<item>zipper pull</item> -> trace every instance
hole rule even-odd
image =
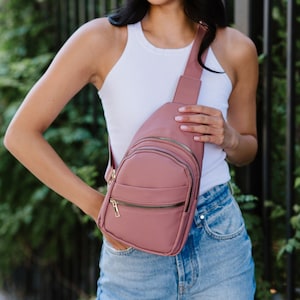
[[[111,203],[114,209],[115,213],[115,217],[118,218],[120,217],[120,214],[118,206],[118,202],[116,200],[112,199],[110,199],[110,203]]]
[[[110,178],[108,182],[109,186],[112,182],[113,181],[116,179],[116,171],[114,168],[111,173]]]

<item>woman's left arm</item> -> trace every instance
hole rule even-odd
[[[229,101],[227,120],[225,120],[221,112],[217,109],[210,107],[199,105],[194,105],[182,107],[179,112],[185,114],[180,114],[175,118],[178,122],[182,123],[181,128],[183,131],[194,132],[196,141],[216,144],[226,151],[228,161],[234,165],[241,166],[248,164],[254,159],[257,151],[256,109],[256,93],[258,78],[258,62],[256,49],[252,41],[236,31],[230,31],[235,36],[229,40],[237,46],[227,43],[229,46],[226,57],[228,65],[230,65],[230,72],[233,83],[233,89]]]
[[[232,59],[235,61],[236,81],[230,98],[227,119],[227,123],[225,123],[225,132],[227,135],[227,142],[222,146],[227,155],[227,160],[234,165],[241,166],[248,164],[255,158],[258,146],[257,141],[256,114],[256,96],[258,77],[258,61],[256,49],[253,43],[249,40],[240,47],[240,53],[234,53],[235,57]]]

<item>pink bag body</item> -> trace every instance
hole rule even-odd
[[[185,244],[193,219],[198,197],[204,145],[193,140],[194,134],[181,131],[174,117],[178,115],[178,108],[184,105],[197,103],[201,83],[200,79],[202,70],[197,60],[198,49],[204,32],[199,28],[184,74],[180,77],[173,101],[165,104],[150,116],[140,128],[134,137],[125,155],[117,169],[111,168],[107,172],[108,190],[99,214],[97,223],[102,232],[125,244],[146,252],[161,255],[175,255],[179,253]]]

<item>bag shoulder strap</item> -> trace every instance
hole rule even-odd
[[[173,102],[185,104],[196,104],[198,99],[199,94],[201,85],[201,77],[203,69],[200,65],[198,61],[198,54],[201,42],[206,31],[200,24],[191,50],[185,69],[184,73],[179,79],[174,97]],[[202,61],[205,62],[208,49],[202,54]]]

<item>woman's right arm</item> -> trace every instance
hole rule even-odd
[[[88,83],[93,83],[97,88],[101,86],[107,65],[107,56],[109,44],[113,44],[113,29],[106,19],[99,19],[88,23],[75,32],[59,52],[46,72],[30,91],[8,127],[4,141],[6,148],[31,172],[41,181],[50,188],[76,205],[84,212],[95,220],[103,200],[103,196],[97,191],[90,187],[70,171],[68,167],[44,138],[43,134],[68,102],[80,90]]]

